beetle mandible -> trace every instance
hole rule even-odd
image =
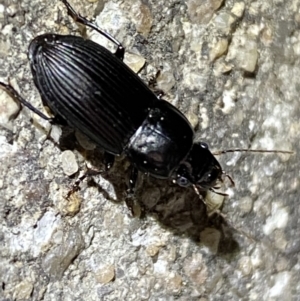
[[[53,124],[66,124],[82,132],[105,151],[105,158],[107,170],[111,167],[115,156],[124,154],[128,157],[132,167],[129,183],[129,192],[133,192],[139,171],[157,178],[166,179],[170,178],[179,185],[186,187],[192,185],[196,191],[203,190],[214,190],[217,181],[221,179],[224,172],[219,163],[211,153],[206,143],[200,142],[194,142],[194,132],[187,118],[175,107],[155,94],[123,61],[125,49],[116,39],[76,12],[66,0],[61,0],[67,8],[67,12],[74,20],[95,30],[117,46],[117,51],[113,53],[97,43],[77,36],[52,34],[47,33],[36,37],[31,41],[28,51],[28,57],[35,85],[39,92],[44,105],[50,108],[55,118],[49,118],[26,101],[10,84],[0,83],[12,96],[39,116]]]

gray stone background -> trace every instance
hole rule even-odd
[[[296,0],[251,1],[189,0],[141,1],[137,0],[119,1],[108,0],[95,3],[74,0],[70,3],[85,16],[96,17],[97,24],[111,33],[124,44],[128,52],[125,60],[136,72],[145,64],[139,74],[146,82],[160,69],[157,85],[167,93],[165,98],[185,113],[196,130],[196,139],[207,142],[213,150],[239,148],[294,150],[294,155],[240,153],[228,154],[217,157],[223,167],[235,180],[235,189],[226,180],[223,188],[229,195],[224,201],[221,215],[207,217],[204,205],[191,189],[176,188],[169,182],[143,177],[139,181],[135,211],[138,216],[140,203],[146,207],[145,218],[133,217],[124,203],[128,164],[125,158],[119,158],[111,172],[84,182],[79,190],[68,202],[64,197],[77,176],[67,177],[78,169],[83,170],[86,163],[101,168],[102,152],[97,150],[78,133],[64,130],[57,144],[60,129],[49,125],[26,109],[17,114],[20,108],[4,91],[0,95],[0,280],[0,300],[261,300],[300,300],[299,263],[300,240],[299,221],[299,148],[300,8],[300,2]],[[70,34],[83,34],[106,45],[107,41],[96,34],[78,27],[67,15],[61,1],[15,0],[0,0],[0,80],[7,82],[8,78],[26,99],[42,110],[40,98],[33,84],[26,55],[28,45],[34,36],[47,32]]]

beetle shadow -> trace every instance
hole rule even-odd
[[[187,237],[193,240],[197,244],[205,246],[215,253],[215,245],[212,241],[218,242],[218,254],[223,255],[235,253],[239,251],[239,244],[235,238],[236,230],[231,227],[224,217],[216,213],[208,217],[206,205],[201,198],[196,194],[192,188],[184,188],[169,184],[168,181],[159,180],[151,178],[146,178],[146,189],[140,189],[137,193],[137,198],[141,204],[145,209],[146,214],[154,216],[161,225],[163,227],[172,231],[175,235]],[[213,233],[214,237],[206,237],[209,233]],[[204,198],[205,194],[200,196]]]
[[[61,151],[69,150],[73,151],[75,150],[81,154],[86,164],[81,164],[77,173],[69,177],[70,184],[70,188],[68,195],[73,193],[71,188],[79,178],[80,173],[87,171],[87,165],[90,170],[87,174],[91,174],[84,178],[88,187],[96,187],[103,197],[114,203],[120,203],[124,197],[126,189],[126,183],[122,177],[122,170],[118,173],[117,171],[120,166],[118,158],[113,166],[109,171],[105,171],[104,158],[104,151],[96,147],[90,150],[83,148],[77,139],[76,132],[73,128],[65,125],[60,125],[61,130],[62,132],[57,142],[48,134],[48,139],[52,141]],[[114,199],[109,192],[96,181],[96,177],[101,174],[102,177],[113,185],[116,196]],[[82,134],[84,143],[91,141]],[[83,184],[80,180],[77,190],[81,190]]]
[[[196,243],[202,244],[200,237],[205,229],[214,229],[220,234],[218,254],[221,255],[238,252],[239,248],[238,242],[234,239],[235,230],[231,228],[223,217],[217,214],[208,217],[205,204],[195,192],[190,188],[183,188],[170,183],[172,181],[162,180],[140,175],[137,184],[134,200],[137,205],[142,208],[143,216],[151,216],[155,217],[162,227],[172,231],[175,235],[188,237]],[[107,172],[101,173],[101,177],[108,181],[113,186],[116,198],[112,198],[108,191],[102,187],[94,177],[89,177],[87,183],[88,186],[96,187],[105,198],[111,202],[119,204],[125,200],[129,171],[129,163],[125,158],[121,157],[116,159],[113,167]],[[84,155],[85,159],[96,169],[100,170],[104,168],[103,160],[104,154],[102,150],[97,148],[91,151],[86,151],[80,146],[75,137],[75,133],[66,128],[61,136],[58,147],[62,150],[71,149],[75,149]],[[210,249],[210,244],[206,246]]]

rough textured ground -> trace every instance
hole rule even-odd
[[[83,168],[85,159],[91,164],[101,167],[102,151],[91,150],[80,135],[65,130],[59,147],[54,141],[59,134],[59,128],[52,128],[51,139],[46,139],[51,126],[24,108],[18,115],[19,108],[6,93],[0,93],[0,260],[0,300],[238,300],[299,300],[300,267],[299,192],[299,134],[300,22],[299,1],[257,1],[177,0],[151,1],[102,1],[95,3],[73,0],[72,5],[84,15],[97,18],[97,22],[124,44],[129,54],[125,60],[137,71],[146,62],[139,75],[147,82],[159,69],[158,86],[166,92],[166,99],[183,111],[195,127],[197,139],[208,143],[213,151],[239,147],[258,149],[285,149],[294,151],[294,155],[254,154],[228,154],[218,157],[223,167],[235,180],[235,189],[226,180],[227,194],[222,211],[224,219],[219,216],[207,217],[205,207],[192,190],[174,187],[168,182],[143,177],[139,183],[136,199],[147,208],[144,218],[132,217],[124,202],[124,194],[128,164],[125,158],[119,159],[110,173],[84,182],[80,190],[68,203],[64,197],[75,178],[66,175]],[[35,35],[47,32],[80,34],[60,1],[0,0],[0,81],[10,80],[26,99],[36,106],[42,108],[39,95],[34,87],[26,55],[28,45]],[[108,44],[88,30],[86,35],[102,43]]]

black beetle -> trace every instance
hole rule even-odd
[[[112,53],[101,45],[81,37],[69,35],[44,34],[34,38],[29,47],[28,56],[35,84],[41,96],[44,105],[50,108],[55,118],[49,118],[35,108],[18,94],[11,85],[0,83],[11,95],[37,114],[52,123],[67,124],[81,131],[105,151],[106,165],[107,169],[112,166],[114,157],[123,153],[127,155],[132,165],[132,170],[129,183],[129,191],[133,191],[137,176],[139,171],[161,179],[173,178],[174,183],[185,187],[193,185],[196,191],[201,190],[214,190],[217,181],[221,179],[223,172],[221,166],[209,150],[207,144],[200,142],[194,142],[194,131],[185,116],[175,107],[155,94],[128,66],[123,63],[124,48],[117,40],[77,13],[66,0],[62,0],[66,7],[70,16],[76,21],[92,28],[113,42],[117,47],[117,51]]]

